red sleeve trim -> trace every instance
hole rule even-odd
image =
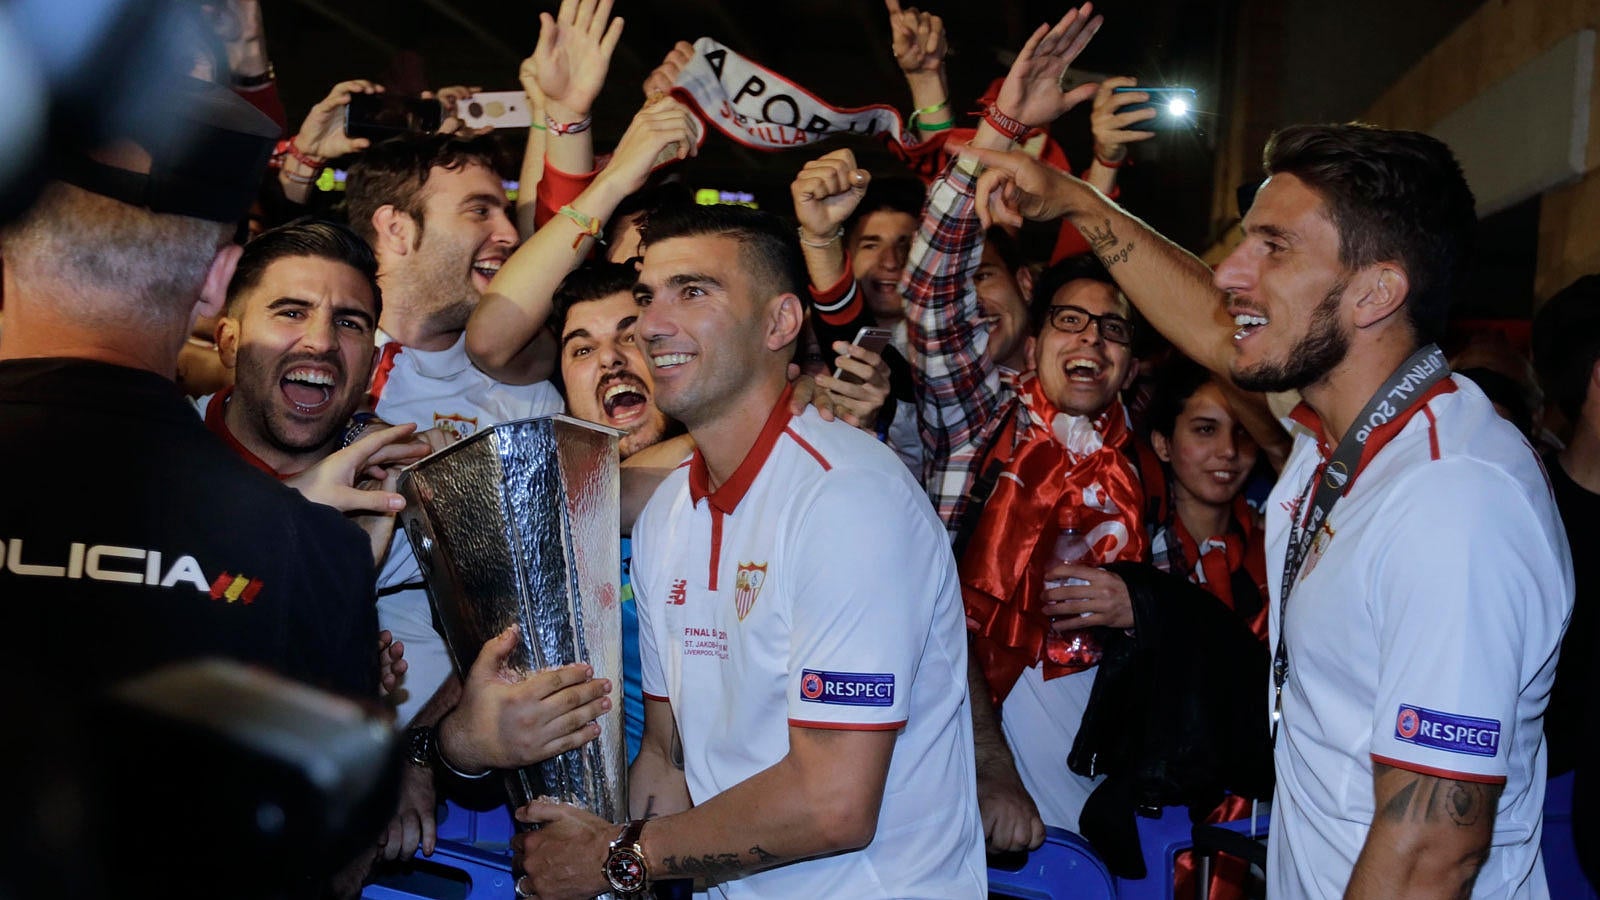
[[[847,324],[860,314],[861,306],[860,294],[857,290],[852,261],[847,252],[842,273],[836,283],[825,288],[810,287],[813,306],[818,315],[830,324],[837,325]]]
[[[898,731],[906,725],[906,720],[892,723],[843,723],[802,720],[790,718],[787,723],[793,727],[810,728],[828,730],[857,731]]]
[[[1470,773],[1466,773],[1432,767],[1378,755],[1371,754],[1372,761],[1392,767],[1403,769],[1417,773],[1451,780],[1471,782],[1475,783],[1503,785],[1507,782],[1507,777]]]
[[[643,699],[658,702],[670,702],[669,697],[653,694],[644,690],[642,693]]]
[[[556,215],[560,207],[571,204],[593,181],[597,173],[570,174],[550,166],[547,161],[535,193],[537,206],[535,216],[536,227],[541,227]]]

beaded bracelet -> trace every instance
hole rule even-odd
[[[830,237],[826,240],[819,242],[807,240],[803,227],[797,228],[798,240],[804,246],[815,248],[825,248],[841,240],[844,230],[842,226]]]

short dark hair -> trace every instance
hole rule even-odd
[[[993,225],[984,231],[984,247],[994,249],[1008,270],[1014,274],[1026,264],[1027,259],[1019,240],[1001,226]]]
[[[1160,434],[1170,439],[1175,429],[1177,420],[1189,399],[1203,386],[1213,380],[1213,374],[1202,366],[1186,357],[1176,353],[1158,367],[1152,381],[1150,397],[1144,415],[1145,434]]]
[[[741,206],[721,204],[660,209],[651,216],[643,232],[644,246],[675,238],[713,235],[733,238],[741,244],[741,257],[752,273],[757,275],[759,288],[777,293],[794,293],[806,309],[810,306],[809,278],[794,226],[773,213]]]
[[[1533,365],[1547,394],[1570,423],[1577,423],[1586,400],[1594,367],[1600,360],[1600,274],[1589,274],[1579,278],[1549,298],[1534,315],[1531,331]]]
[[[619,293],[632,297],[632,289],[638,278],[637,268],[627,263],[615,263],[600,260],[583,263],[564,278],[553,294],[550,326],[559,341],[568,312],[575,304],[598,301]]]
[[[382,298],[377,278],[378,264],[371,246],[344,225],[307,216],[263,232],[246,245],[227,288],[227,314],[237,318],[240,298],[260,281],[266,269],[280,259],[296,257],[314,257],[346,264],[362,275],[372,293],[375,317],[381,314]]]
[[[918,179],[908,176],[893,176],[873,179],[869,184],[860,202],[843,224],[846,244],[855,237],[858,226],[871,214],[882,211],[900,212],[920,221],[927,194],[927,187]]]
[[[1045,325],[1055,294],[1068,283],[1080,280],[1087,280],[1105,283],[1117,290],[1117,284],[1101,261],[1093,254],[1086,253],[1064,258],[1046,269],[1036,281],[1032,298],[1029,303],[1029,323],[1032,331],[1036,336]],[[1124,307],[1128,306],[1127,301],[1123,298]],[[1118,297],[1123,297],[1118,288]]]
[[[1386,260],[1397,260],[1405,269],[1410,287],[1406,302],[1407,317],[1419,342],[1435,341],[1443,335],[1456,280],[1476,229],[1475,201],[1458,162],[1446,144],[1419,132],[1386,129],[1359,123],[1336,125],[1301,125],[1280,130],[1268,140],[1262,157],[1267,175],[1292,174],[1323,198],[1339,236],[1339,262],[1352,270]]]
[[[640,189],[626,196],[618,205],[606,223],[604,237],[608,245],[614,243],[620,231],[622,223],[630,216],[639,215],[641,228],[652,213],[659,209],[684,207],[694,205],[694,196],[687,186],[678,181],[663,181]]]
[[[417,223],[419,241],[423,227],[424,190],[434,167],[454,172],[476,163],[497,172],[500,150],[492,135],[465,139],[448,134],[404,134],[384,141],[364,151],[350,169],[346,184],[344,207],[347,220],[357,234],[370,243],[377,239],[372,217],[381,206],[390,205],[412,217]]]

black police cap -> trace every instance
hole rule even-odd
[[[159,118],[165,121],[125,137],[150,155],[150,171],[144,174],[101,162],[82,152],[58,155],[55,176],[80,188],[159,213],[187,216],[222,223],[236,223],[245,217],[258,193],[264,170],[280,132],[276,123],[234,92],[206,81],[184,77],[167,96],[169,112]]]

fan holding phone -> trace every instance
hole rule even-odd
[[[1120,76],[1106,79],[1100,86],[1095,98],[1091,115],[1091,126],[1094,137],[1094,157],[1096,165],[1109,169],[1119,168],[1126,163],[1130,144],[1155,137],[1155,127],[1172,127],[1174,122],[1189,121],[1188,116],[1177,117],[1155,106],[1158,95],[1171,89],[1158,88],[1140,89],[1133,77]],[[1194,93],[1192,89],[1175,89],[1186,92],[1190,109]]]

